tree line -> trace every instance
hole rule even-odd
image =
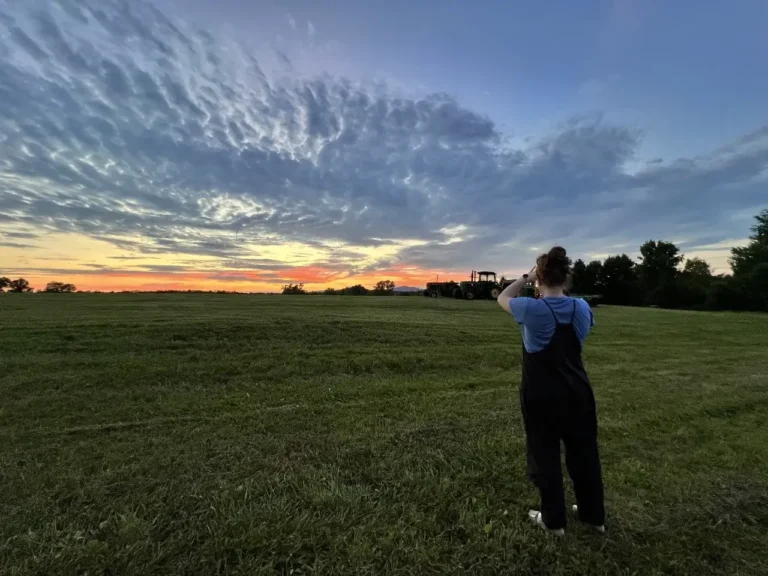
[[[755,310],[768,311],[768,208],[757,214],[747,246],[732,248],[729,262],[733,273],[715,275],[707,262],[699,258],[686,258],[673,242],[649,240],[640,247],[640,255],[637,262],[625,254],[611,256],[602,261],[596,260],[586,263],[580,259],[572,263],[571,293],[602,295],[602,301],[607,304],[692,309],[729,310]],[[381,279],[371,290],[360,284],[339,289],[329,288],[313,294],[340,295],[407,295],[411,292],[395,292],[395,282]],[[0,276],[0,292],[30,293],[35,290],[24,277],[13,280]],[[78,291],[73,284],[54,281],[38,292],[57,293],[69,293]],[[284,285],[282,294],[309,294],[302,283]]]
[[[651,240],[641,245],[638,263],[625,254],[611,256],[602,261],[595,260],[588,263],[578,259],[572,266],[572,292],[579,294],[601,294],[603,303],[636,306],[655,306],[667,308],[724,310],[755,310],[768,311],[768,208],[755,217],[756,223],[752,228],[752,234],[746,247],[732,247],[730,261],[732,274],[714,275],[709,264],[700,258],[686,259],[673,242]]]
[[[338,289],[330,288],[317,292],[310,292],[305,289],[303,284],[288,284],[282,287],[282,294],[292,295],[303,294],[343,295],[360,296],[370,295],[379,296],[389,296],[398,294],[395,290],[396,286],[394,282],[390,280],[381,280],[376,283],[371,290],[360,284]]]
[[[22,278],[11,280],[6,277],[0,277],[0,292],[6,291],[13,293],[31,293],[35,290],[26,279]],[[39,292],[56,293],[69,293],[76,292],[77,288],[74,284],[55,281],[47,284],[45,290],[39,290]]]

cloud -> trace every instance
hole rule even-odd
[[[0,243],[0,247],[16,248],[27,249],[37,249],[40,248],[36,245],[30,244],[26,244],[17,242],[2,240]]]
[[[767,205],[768,129],[762,128],[707,156],[647,164],[637,172],[627,172],[643,134],[595,116],[572,118],[515,149],[492,119],[470,110],[445,93],[406,98],[385,83],[371,86],[332,76],[272,78],[252,55],[203,31],[185,28],[146,3],[118,0],[55,2],[48,11],[37,10],[32,2],[0,6],[0,219],[6,228],[82,234],[104,240],[138,255],[205,256],[229,261],[253,270],[277,269],[276,260],[261,262],[268,247],[294,245],[313,248],[318,266],[332,274],[402,265],[447,269],[487,266],[523,267],[530,258],[529,246],[562,243],[578,254],[594,253],[616,244],[636,245],[649,238],[684,234],[694,246],[699,238],[709,244],[743,235],[742,224],[729,215]],[[371,257],[372,248],[392,248]]]

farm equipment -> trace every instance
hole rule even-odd
[[[424,292],[424,296],[433,298],[442,297],[456,297],[457,290],[460,294],[459,284],[453,281],[449,281],[447,282],[431,282],[426,284],[426,288]]]
[[[480,299],[497,299],[503,288],[497,281],[495,272],[489,271],[483,271],[477,272],[473,270],[469,281],[463,281],[459,283],[460,294],[455,294],[455,297],[469,300]]]
[[[482,299],[496,299],[502,291],[514,281],[503,278],[498,282],[496,273],[491,271],[472,271],[468,281],[462,281],[458,283],[454,281],[427,283],[423,296],[430,297],[450,297],[469,300]],[[592,307],[598,306],[602,296],[598,295],[590,295],[572,294],[566,291],[566,295],[583,299]],[[521,289],[520,296],[538,297],[538,293],[533,283],[528,283]]]
[[[574,294],[566,292],[566,295],[576,298],[580,298],[584,300],[588,303],[591,308],[597,307],[602,297],[601,295],[588,295]]]
[[[427,282],[424,297],[450,297],[469,300],[482,299],[496,299],[499,295],[512,281],[503,278],[499,282],[494,271],[473,271],[468,281],[462,281],[458,283],[454,281],[442,282]],[[536,289],[531,285],[526,285],[520,294],[533,297]]]

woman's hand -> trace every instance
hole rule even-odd
[[[537,265],[534,265],[533,267],[528,274],[528,280],[534,283],[537,279]]]
[[[527,275],[521,276],[504,289],[499,295],[497,299],[498,304],[506,311],[510,312],[510,299],[517,297],[525,285],[529,282],[535,282],[537,274],[537,266],[534,266]]]

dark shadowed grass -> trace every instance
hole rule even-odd
[[[597,397],[610,533],[601,538],[572,523],[564,540],[558,542],[531,528],[524,516],[537,497],[525,478],[524,447],[518,404],[520,337],[511,320],[491,303],[405,298],[100,295],[4,295],[0,302],[0,574],[462,574],[766,574],[768,563],[768,316],[598,307],[597,326],[585,353]]]

